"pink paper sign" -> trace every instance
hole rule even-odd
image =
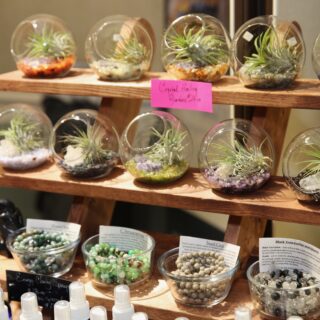
[[[159,108],[167,108],[193,110],[207,112],[212,112],[212,83],[207,83],[190,81],[172,80],[167,80],[151,79],[151,106]]]

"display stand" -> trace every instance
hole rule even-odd
[[[287,188],[283,178],[273,177],[269,183],[260,190],[252,194],[238,196],[214,194],[197,169],[192,169],[182,178],[173,184],[166,186],[147,186],[134,182],[133,177],[119,166],[106,178],[95,180],[73,180],[63,175],[55,164],[50,163],[28,172],[19,172],[5,171],[0,178],[0,186],[22,188],[67,194],[76,196],[68,220],[81,223],[84,239],[97,232],[98,225],[110,223],[114,201],[123,201],[226,214],[230,215],[224,241],[241,245],[242,271],[245,270],[246,263],[264,232],[266,219],[312,224],[320,224],[320,216],[319,207],[314,205],[305,205],[297,201],[293,192]],[[31,79],[23,78],[20,72],[16,71],[0,75],[0,90],[37,93],[92,96],[103,97],[100,112],[105,112],[116,124],[120,133],[132,117],[138,113],[141,100],[150,98],[150,78],[171,79],[166,73],[148,73],[141,81],[125,82],[105,82],[97,80],[95,75],[89,69],[74,69],[68,77],[57,79]],[[276,145],[276,155],[280,156],[290,108],[301,108],[316,109],[320,108],[320,84],[317,80],[299,79],[291,89],[282,91],[252,90],[243,87],[236,78],[227,76],[213,86],[213,102],[219,104],[248,105],[258,107],[253,118],[269,132]],[[238,278],[235,282],[228,298],[222,303],[210,309],[198,309],[177,305],[169,292],[135,302],[139,311],[146,311],[152,319],[172,319],[183,315],[193,319],[233,319],[234,308],[240,304],[251,304],[247,281],[243,278]],[[85,280],[89,299],[94,304],[103,304],[110,308],[112,300],[93,288],[91,283],[86,277],[83,262],[78,260],[68,278]],[[158,246],[158,254],[175,246],[178,240],[161,234],[157,239]],[[8,269],[17,269],[14,261],[2,258],[1,263]],[[158,284],[164,281],[159,278],[159,274],[155,272],[153,281]],[[5,279],[2,267],[0,278],[3,283]]]

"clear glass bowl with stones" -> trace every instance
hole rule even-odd
[[[295,192],[297,199],[306,202],[320,203],[320,128],[311,128],[299,134],[295,137],[292,140],[288,145],[284,153],[282,170],[286,181],[290,188]]]
[[[149,69],[153,56],[153,47],[152,36],[147,30],[144,24],[138,19],[120,15],[105,17],[94,25],[88,34],[85,45],[86,58],[90,67],[97,75],[100,80],[117,81],[136,80],[142,77],[145,72]]]
[[[226,265],[222,266],[210,262],[211,268],[208,272],[204,269],[204,275],[200,275],[200,272],[194,275],[181,275],[177,273],[179,265],[178,259],[179,257],[179,248],[174,248],[161,255],[158,261],[158,268],[160,272],[165,279],[172,294],[176,302],[195,307],[210,307],[223,301],[228,296],[235,274],[239,267],[239,259],[234,267],[230,267]],[[207,253],[206,259],[213,257],[214,260],[216,256],[214,252],[211,253],[211,257],[206,251],[205,256]],[[192,254],[188,254],[197,257],[203,253],[194,253]]]
[[[252,19],[244,23],[237,31],[231,43],[231,56],[233,68],[243,85],[250,88],[265,89],[280,89],[289,87],[300,74],[304,64],[305,58],[305,45],[299,25],[293,21],[282,20],[275,16],[261,16]]]
[[[274,273],[260,273],[259,266],[259,260],[250,266],[247,271],[251,296],[255,308],[260,314],[263,319],[268,319],[272,320],[281,319],[286,319],[290,316],[299,316],[307,320],[320,318],[320,281],[309,275],[297,270],[275,270]],[[298,281],[294,279],[299,279]]]
[[[210,82],[218,81],[221,77],[227,73],[230,63],[230,54],[229,56],[230,41],[229,36],[221,22],[217,19],[209,15],[201,14],[188,14],[173,21],[164,34],[162,41],[162,59],[165,70],[177,79]]]
[[[30,232],[26,232],[26,228],[22,228],[7,236],[6,245],[21,270],[21,271],[57,277],[58,277],[68,272],[72,267],[80,240],[80,236],[74,240],[69,239],[64,233],[57,233],[34,230]]]
[[[72,34],[62,20],[55,16],[44,14],[39,14],[27,18],[20,23],[16,28],[11,39],[11,52],[16,62],[17,67],[25,76],[35,78],[49,78],[65,76],[70,71],[76,60],[76,48],[74,39]]]
[[[128,171],[135,177],[136,181],[152,184],[163,184],[175,181],[184,175],[188,169],[192,150],[192,139],[188,130],[180,120],[169,112],[156,111],[154,112],[149,112],[139,115],[130,122],[122,134],[120,141],[120,155],[122,162]]]
[[[272,171],[274,159],[274,148],[271,140],[269,136],[263,129],[256,126],[250,121],[242,119],[230,119],[218,123],[211,128],[205,136],[201,144],[199,154],[199,167],[204,177],[214,191],[233,194],[241,194],[255,191],[264,185],[270,177]]]
[[[121,228],[121,235],[110,233],[108,242],[103,241],[99,243],[99,235],[96,235],[86,240],[82,246],[82,251],[88,274],[95,286],[108,289],[120,284],[125,284],[131,287],[142,285],[150,278],[153,267],[153,261],[155,242],[153,238],[147,234],[140,231],[128,228]],[[134,234],[134,239],[140,238],[139,242],[132,238],[129,242],[128,234]]]
[[[48,161],[51,156],[51,153],[49,145],[50,136],[52,132],[52,123],[45,113],[38,108],[30,105],[22,104],[10,104],[0,108],[0,165],[7,169],[18,170],[26,170],[35,168]]]
[[[68,113],[58,120],[54,127],[50,140],[51,149],[56,162],[63,172],[74,178],[85,179],[94,179],[106,176],[110,173],[118,162],[119,158],[118,153],[119,140],[117,131],[111,120],[106,116],[94,110],[88,109],[79,109]]]

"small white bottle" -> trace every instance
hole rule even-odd
[[[241,306],[235,309],[235,320],[250,320],[252,319],[252,315],[251,311],[248,307],[242,306]]]
[[[54,305],[54,320],[71,320],[71,317],[70,304],[68,301],[64,300],[59,300],[61,301],[57,301]]]
[[[131,320],[131,318],[134,313],[134,308],[130,300],[130,290],[128,286],[126,285],[119,285],[115,287],[114,292],[114,297],[115,303],[112,309],[112,312],[113,320]]]
[[[101,306],[94,306],[90,311],[90,320],[107,320],[107,311],[105,307]]]
[[[5,305],[4,300],[4,294],[2,289],[0,287],[0,319],[3,320],[9,320],[8,307]]]
[[[131,320],[148,320],[148,315],[146,313],[142,312],[137,312],[133,314],[131,318]]]
[[[21,295],[21,311],[20,315],[19,320],[43,320],[43,317],[41,311],[39,311],[37,297],[35,293],[31,292],[28,292]]]
[[[71,320],[88,320],[89,318],[89,311],[90,313],[89,303],[86,299],[84,286],[81,282],[77,281],[70,283],[69,290],[69,295],[71,316]]]

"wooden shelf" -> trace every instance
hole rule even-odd
[[[5,187],[15,187],[57,193],[107,199],[130,202],[195,210],[242,216],[253,216],[261,218],[310,224],[320,224],[320,215],[319,206],[303,204],[297,201],[295,195],[286,185],[282,178],[273,178],[266,186],[254,193],[240,196],[217,194],[213,193],[200,173],[196,169],[191,170],[182,178],[173,184],[164,186],[149,186],[135,182],[129,173],[118,167],[106,178],[95,180],[74,180],[67,176],[54,164],[50,163],[34,170],[26,172],[13,172],[5,171],[0,178],[0,186]]]
[[[167,73],[147,73],[143,80],[128,82],[109,82],[97,80],[95,74],[89,69],[74,69],[67,77],[51,79],[32,79],[23,77],[20,71],[14,71],[0,75],[0,90],[7,91],[38,93],[89,96],[141,99],[150,100],[150,79],[154,78],[167,79],[171,79]],[[305,79],[297,80],[293,86],[287,90],[256,90],[244,88],[235,77],[225,76],[222,80],[213,85],[213,102],[217,104],[228,104],[282,108],[320,109],[320,84],[319,80],[313,79]]]
[[[153,319],[166,320],[182,316],[188,317],[193,320],[219,319],[221,320],[234,319],[234,309],[240,305],[246,305],[251,308],[253,307],[251,301],[248,284],[246,280],[242,278],[236,279],[229,295],[225,301],[211,308],[192,308],[176,304],[166,284],[165,280],[163,280],[155,267],[152,277],[147,285],[140,287],[136,290],[132,290],[131,294],[136,311],[142,311],[148,313],[149,317]],[[71,271],[62,278],[72,281],[80,279],[85,284],[87,297],[91,305],[103,305],[110,311],[113,304],[112,296],[112,292],[102,291],[92,285],[84,268],[84,264],[82,258],[78,257]],[[178,237],[169,235],[153,234],[157,243],[156,248],[155,263],[161,253],[178,245]],[[0,255],[1,270],[0,268],[0,282],[4,289],[6,284],[5,277],[5,270],[20,270],[13,259],[8,259]],[[261,318],[255,315],[254,319],[257,320]]]

